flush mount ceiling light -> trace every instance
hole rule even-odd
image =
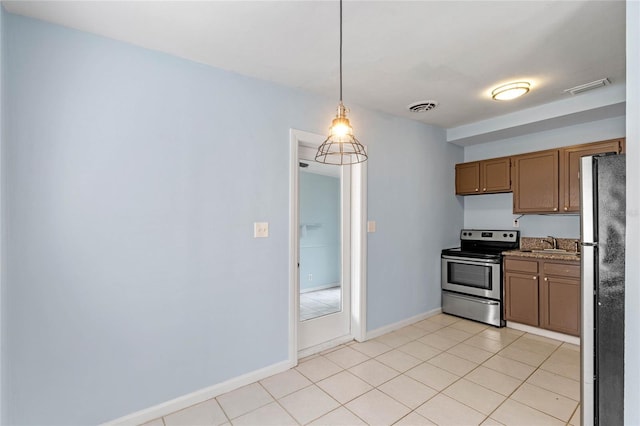
[[[530,88],[530,83],[526,82],[513,82],[498,87],[494,89],[491,93],[492,98],[495,100],[511,100],[521,96],[529,92]]]
[[[340,92],[340,99],[336,116],[333,120],[327,139],[319,147],[315,157],[316,162],[339,165],[356,164],[367,160],[367,155],[364,146],[357,140],[353,134],[353,130],[347,117],[348,109],[343,105],[342,90],[342,0],[340,0],[340,21],[339,70]]]

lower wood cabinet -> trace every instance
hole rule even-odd
[[[505,260],[504,282],[505,296],[505,319],[534,326],[539,326],[539,287],[538,262],[534,261],[514,259],[509,258]]]
[[[580,336],[580,269],[579,262],[573,261],[566,261],[526,259],[507,257],[504,264],[505,316],[506,320],[543,328],[567,334]]]
[[[541,327],[568,334],[579,335],[580,331],[581,296],[580,269],[579,263],[563,263],[552,261],[543,261],[543,275],[541,293]]]

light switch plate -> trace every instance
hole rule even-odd
[[[268,222],[255,222],[254,225],[254,238],[265,238],[269,236],[269,226]]]
[[[368,221],[367,224],[367,232],[370,233],[375,233],[376,231],[376,222],[374,221]]]

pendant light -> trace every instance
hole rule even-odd
[[[340,100],[337,109],[336,117],[333,119],[327,139],[319,147],[314,160],[322,163],[339,165],[356,164],[367,160],[367,155],[364,146],[357,140],[353,134],[353,130],[347,117],[348,109],[344,106],[342,96],[342,0],[340,0],[340,50],[339,59]]]

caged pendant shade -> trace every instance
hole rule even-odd
[[[353,129],[347,117],[348,110],[344,105],[342,99],[342,0],[340,0],[340,58],[339,62],[340,100],[337,109],[337,113],[332,122],[327,139],[321,144],[315,156],[315,160],[322,163],[339,165],[356,164],[367,160],[367,155],[364,146],[357,140],[353,134]]]

